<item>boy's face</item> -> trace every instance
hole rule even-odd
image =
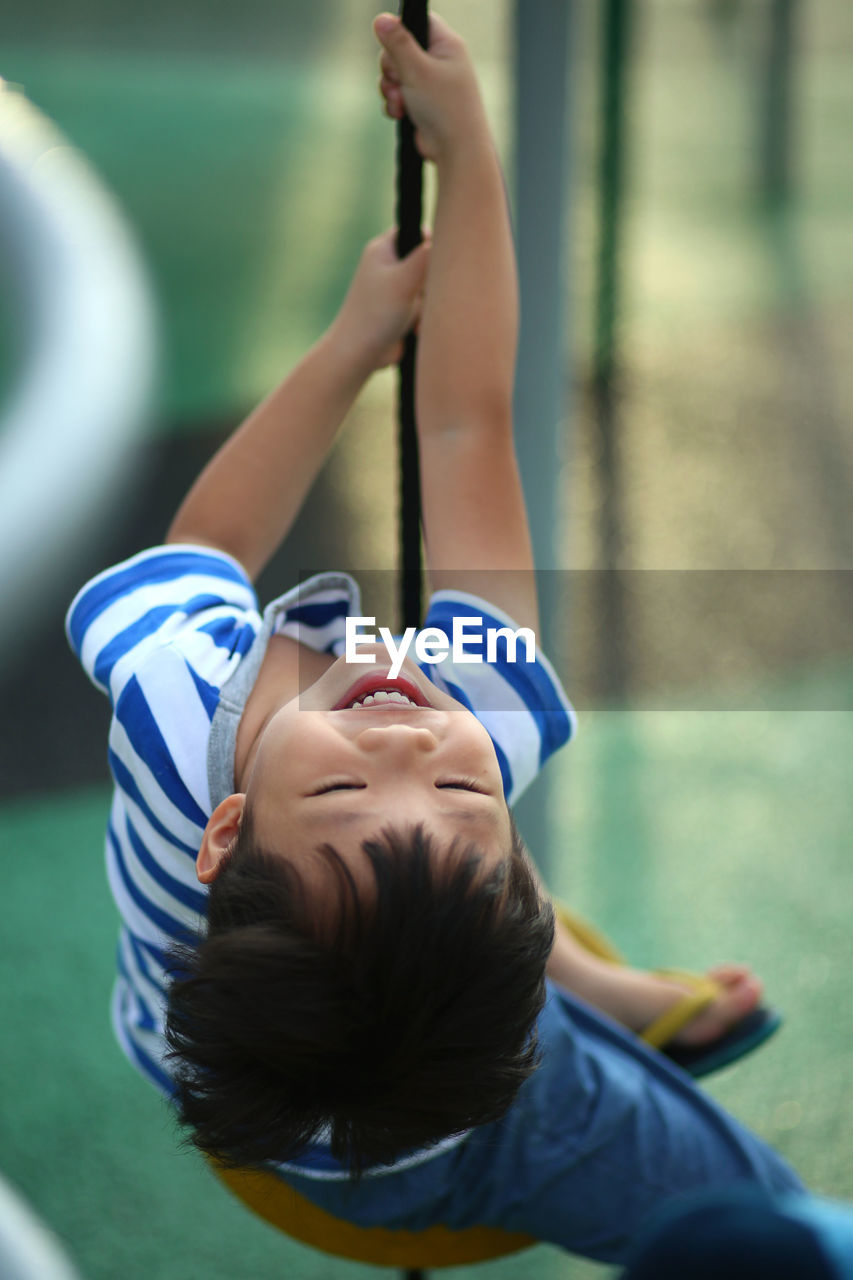
[[[406,660],[396,683],[387,678],[387,654],[384,665],[358,666],[338,660],[313,685],[275,712],[262,731],[247,788],[256,836],[262,846],[296,852],[328,844],[356,849],[386,826],[407,827],[420,823],[444,846],[459,836],[485,850],[507,851],[511,844],[510,824],[497,758],[489,735],[476,717],[432,684],[415,665]],[[403,691],[411,700],[364,701],[376,687]]]

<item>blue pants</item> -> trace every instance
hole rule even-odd
[[[758,1280],[772,1276],[774,1280],[853,1280],[853,1211],[850,1206],[802,1194],[773,1196],[752,1186],[706,1193],[659,1214],[637,1242],[633,1259],[622,1280],[720,1280]]]
[[[693,1191],[742,1183],[782,1193],[802,1187],[796,1176],[773,1151],[726,1114],[683,1073],[606,1018],[549,984],[549,998],[538,1022],[542,1064],[522,1088],[510,1112],[498,1122],[475,1129],[460,1146],[408,1170],[365,1176],[361,1182],[315,1180],[287,1173],[287,1181],[309,1199],[335,1216],[360,1225],[418,1230],[439,1223],[455,1229],[480,1223],[526,1233],[575,1253],[607,1262],[624,1262],[630,1243],[646,1217],[668,1199]]]

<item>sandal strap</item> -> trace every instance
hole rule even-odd
[[[553,900],[556,915],[559,920],[587,952],[615,965],[625,965],[624,957],[603,933],[589,921],[558,900]]]
[[[690,988],[675,1004],[656,1019],[643,1031],[641,1039],[653,1048],[661,1049],[667,1044],[699,1013],[715,1001],[721,993],[720,985],[707,977],[679,970],[664,969],[655,971],[656,976],[672,979]]]

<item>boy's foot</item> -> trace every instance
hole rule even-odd
[[[697,985],[678,973],[647,971],[609,962],[582,952],[575,953],[572,971],[561,978],[565,986],[641,1036],[660,1020],[683,1004],[685,997],[696,997]],[[660,1046],[691,1048],[708,1044],[725,1035],[759,1007],[763,991],[763,982],[745,965],[721,965],[708,970],[706,977],[711,987],[703,999],[700,991],[694,1012],[676,1020],[674,1030],[653,1042]],[[713,987],[718,989],[713,999]]]
[[[718,965],[705,975],[720,988],[720,994],[716,1000],[695,1014],[683,1029],[672,1038],[670,1045],[692,1047],[706,1045],[721,1038],[747,1016],[759,1007],[763,991],[763,983],[746,965]],[[676,1000],[688,992],[688,988],[669,976],[651,974],[647,975],[657,987],[656,995],[650,1002],[658,1006],[647,1024],[668,1010]]]
[[[780,1024],[779,1016],[762,1005],[763,984],[748,966],[731,964],[715,966],[702,977],[676,970],[648,971],[629,967],[605,936],[562,904],[557,902],[557,929],[548,972],[553,981],[603,1012],[698,1076],[736,1059],[768,1037]]]

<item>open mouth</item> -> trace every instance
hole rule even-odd
[[[372,673],[357,680],[332,709],[335,710],[382,707],[427,707],[431,705],[417,685],[410,680],[403,677],[392,678],[387,674]]]

